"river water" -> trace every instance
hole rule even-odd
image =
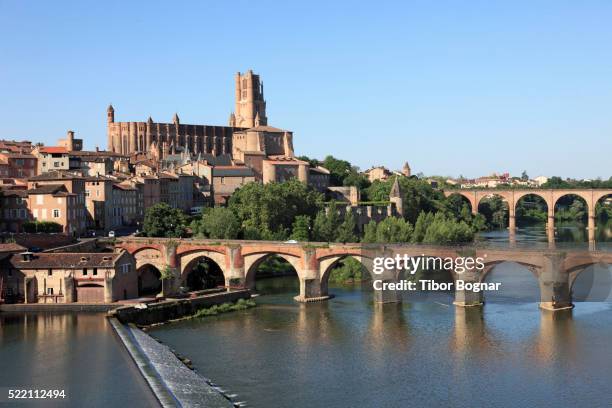
[[[604,302],[577,302],[575,310],[553,313],[538,309],[539,287],[530,272],[518,265],[509,263],[498,266],[489,276],[487,281],[502,282],[502,291],[487,296],[484,308],[459,308],[452,305],[452,293],[433,292],[405,295],[403,304],[375,305],[369,283],[353,286],[329,286],[335,298],[326,302],[305,305],[295,303],[292,297],[298,292],[297,278],[289,277],[258,281],[258,307],[244,311],[181,322],[156,328],[151,334],[193,360],[195,367],[250,406],[261,407],[555,407],[609,407],[612,390],[609,379],[612,362],[612,305],[609,293]],[[546,233],[537,228],[520,230],[519,245],[546,247]],[[612,271],[606,266],[596,266],[592,272],[610,287]],[[507,245],[507,231],[486,233],[483,239]],[[571,247],[583,247],[579,245],[559,243]]]
[[[5,400],[8,389],[52,389],[65,390],[66,399],[29,402],[20,401],[17,406],[31,405],[50,407],[59,406],[82,407],[151,407],[158,406],[157,402],[103,313],[2,313],[0,315],[0,388],[3,394],[0,401]]]

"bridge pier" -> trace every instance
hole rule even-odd
[[[170,276],[166,279],[162,279],[162,288],[161,297],[167,297],[178,294],[181,283],[181,275],[180,266],[177,255],[177,243],[170,241],[165,244],[165,250],[166,266],[170,272]]]
[[[471,290],[459,290],[455,289],[455,300],[453,304],[460,307],[465,307],[482,306],[484,303],[483,291],[476,292]],[[480,275],[476,270],[465,271],[465,272],[461,274],[457,274],[454,276],[455,280],[455,286],[457,280],[462,280],[466,282],[472,283],[476,283],[480,282]]]
[[[565,256],[561,254],[544,254],[544,264],[539,277],[541,299],[539,307],[543,309],[552,311],[565,310],[573,308],[569,280],[569,275],[562,270],[562,264]]]
[[[327,285],[323,284],[319,270],[320,268],[320,264],[316,257],[316,253],[313,249],[309,248],[304,251],[302,262],[303,262],[303,269],[301,274],[299,274],[300,290],[300,294],[293,299],[299,302],[306,303],[326,300],[330,299],[328,292]]]
[[[328,294],[323,292],[321,282],[319,278],[300,278],[300,294],[294,297],[294,300],[301,303],[306,303],[322,301],[327,300],[331,298]]]
[[[246,282],[244,260],[241,249],[238,245],[233,247],[229,247],[226,256],[226,263],[229,267],[225,276],[225,285],[227,288],[246,287]]]

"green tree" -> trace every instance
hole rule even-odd
[[[234,192],[230,198],[228,206],[237,216],[243,230],[245,238],[250,239],[279,240],[287,239],[297,215],[304,215],[314,218],[318,211],[322,206],[323,196],[298,180],[294,179],[280,184],[275,182],[264,184],[254,182],[246,184]]]
[[[435,215],[433,221],[428,227],[425,235],[423,239],[423,243],[429,244],[448,245],[460,243],[471,242],[474,237],[474,232],[470,226],[463,221],[457,221],[440,212]]]
[[[377,225],[376,221],[372,220],[367,224],[365,225],[364,230],[364,234],[362,238],[362,242],[365,243],[375,243],[377,238]]]
[[[528,181],[529,179],[529,177],[526,170],[524,170],[521,175],[521,180],[524,181]]]
[[[342,186],[345,178],[352,173],[353,169],[350,162],[344,160],[338,159],[330,155],[328,155],[323,162],[323,167],[330,171],[330,184],[333,186]]]
[[[311,224],[311,220],[309,216],[305,215],[297,215],[293,224],[292,229],[291,239],[298,241],[310,241]]]
[[[343,259],[339,262],[337,267],[332,270],[329,277],[329,282],[338,283],[352,283],[362,281],[367,273],[368,272],[364,272],[364,268],[361,263],[352,257],[347,258]]]
[[[234,239],[238,238],[241,231],[240,223],[232,210],[224,207],[216,207],[212,208],[206,209],[202,215],[202,218],[193,223],[192,224],[192,229],[195,235],[216,239]]]
[[[351,211],[346,213],[342,222],[338,227],[336,236],[334,241],[343,243],[352,242],[358,242],[358,239],[355,233],[356,228],[356,224],[355,219]]]
[[[382,220],[377,226],[376,240],[380,243],[395,243],[410,242],[413,231],[412,225],[407,221],[401,218],[389,217]]]
[[[146,210],[144,220],[143,231],[146,236],[153,237],[163,237],[176,238],[185,236],[186,232],[186,215],[179,209],[173,208],[165,203],[158,203]]]
[[[335,202],[332,202],[326,211],[322,209],[317,215],[314,222],[313,231],[314,238],[316,241],[327,242],[335,242],[337,234],[337,231],[342,221],[338,212],[337,206]]]

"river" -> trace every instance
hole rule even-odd
[[[305,305],[295,303],[292,298],[298,291],[297,278],[288,276],[258,282],[258,307],[244,311],[181,322],[156,328],[150,334],[192,359],[197,369],[253,407],[507,407],[609,407],[610,387],[608,377],[612,362],[609,341],[612,336],[612,300],[609,290],[604,302],[577,302],[574,310],[554,313],[538,309],[539,287],[530,272],[516,264],[506,263],[495,269],[487,280],[502,283],[502,292],[488,295],[484,308],[460,308],[452,306],[453,294],[436,292],[405,295],[402,305],[374,305],[368,284],[352,286],[329,286],[335,298],[326,302]],[[544,228],[533,227],[519,230],[518,245],[547,247]],[[481,235],[490,244],[508,243],[506,230]],[[612,280],[610,267],[596,266],[593,272],[609,287]],[[573,239],[558,244],[568,247],[587,247]],[[581,235],[581,227],[576,227],[573,232],[562,237]]]
[[[0,317],[0,388],[5,395],[8,389],[52,389],[65,390],[66,398],[61,400],[50,400],[38,402],[37,406],[102,407],[122,406],[139,407],[158,407],[157,401],[116,335],[103,313],[11,313],[1,312]],[[20,400],[18,406],[30,405]]]

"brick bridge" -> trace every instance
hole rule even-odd
[[[219,266],[224,276],[226,286],[244,286],[255,289],[255,276],[258,266],[271,255],[281,257],[294,267],[300,283],[300,292],[295,300],[305,302],[328,299],[328,282],[331,271],[341,259],[351,256],[361,262],[374,279],[381,279],[385,282],[397,282],[403,278],[403,272],[387,271],[380,275],[372,275],[372,260],[379,256],[393,257],[397,255],[420,256],[442,258],[464,256],[484,258],[484,269],[468,271],[461,274],[451,272],[454,280],[460,279],[466,282],[484,282],[487,275],[497,265],[504,262],[515,262],[527,268],[539,282],[541,307],[556,310],[572,306],[571,292],[574,281],[581,272],[591,265],[612,263],[612,252],[539,250],[462,247],[443,247],[403,244],[386,245],[372,244],[335,244],[319,243],[297,244],[267,241],[260,241],[148,238],[125,237],[118,240],[116,246],[125,249],[135,257],[138,271],[149,265],[161,270],[169,267],[173,276],[164,287],[164,295],[171,295],[176,292],[196,264],[203,259],[212,260]],[[469,306],[482,304],[483,298],[482,292],[455,291],[455,305]],[[397,292],[380,290],[374,294],[376,302],[400,302]]]
[[[510,238],[514,237],[516,230],[516,221],[515,214],[517,205],[520,199],[527,196],[532,195],[542,198],[546,202],[548,215],[547,228],[548,242],[554,246],[554,226],[555,206],[559,199],[565,196],[574,195],[583,199],[586,203],[588,214],[588,237],[591,248],[594,248],[595,238],[595,208],[597,203],[605,197],[612,195],[612,189],[511,189],[507,190],[487,189],[462,189],[460,190],[448,190],[444,192],[446,197],[456,194],[460,195],[468,200],[473,214],[478,213],[478,208],[482,199],[494,195],[500,196],[508,205],[509,211],[509,226]]]

